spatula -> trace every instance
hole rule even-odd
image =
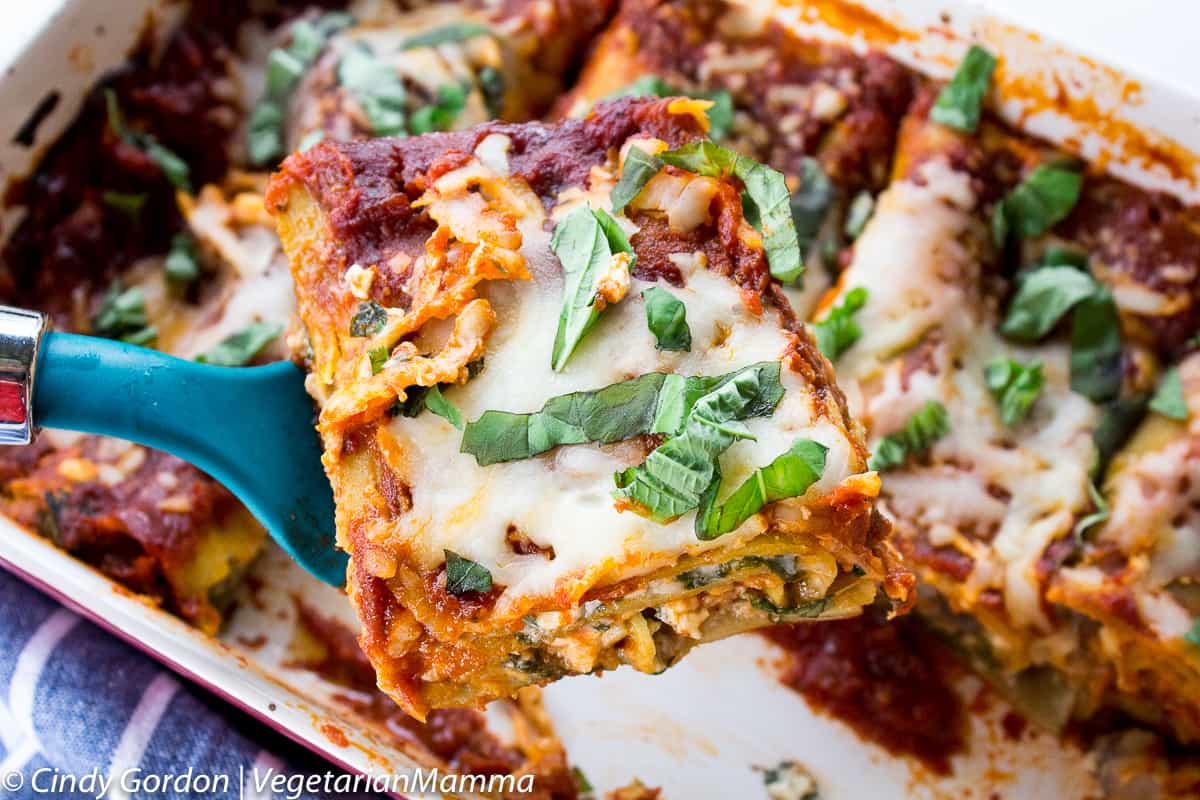
[[[0,444],[29,444],[38,426],[112,436],[168,452],[188,461],[226,486],[298,563],[319,579],[339,587],[344,584],[347,559],[333,544],[334,515],[331,489],[322,468],[320,443],[313,424],[314,406],[303,388],[303,372],[289,361],[248,368],[219,367],[180,359],[152,350],[108,339],[49,331],[41,313],[0,306]]]

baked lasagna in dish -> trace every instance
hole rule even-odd
[[[802,267],[782,175],[708,141],[710,101],[669,98],[612,101],[559,126],[487,124],[463,133],[319,145],[284,162],[267,195],[293,269],[311,361],[310,390],[320,403],[326,466],[336,493],[339,544],[351,553],[350,593],[365,629],[361,640],[385,690],[412,714],[509,695],[519,687],[628,664],[652,674],[672,665],[696,643],[777,622],[851,617],[877,601],[905,605],[912,584],[887,541],[888,527],[873,509],[879,485],[829,367],[779,289],[778,275],[794,280]]]

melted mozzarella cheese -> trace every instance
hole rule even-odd
[[[871,428],[870,444],[897,430],[929,400],[939,400],[948,410],[950,432],[933,445],[930,466],[912,465],[890,471],[883,477],[888,509],[935,545],[956,547],[972,556],[977,565],[965,588],[972,594],[994,585],[1003,589],[1010,616],[1021,625],[1044,624],[1034,566],[1047,544],[1067,533],[1077,512],[1088,507],[1089,471],[1094,459],[1093,433],[1099,412],[1087,399],[1069,390],[1069,347],[1053,342],[1036,347],[1016,347],[994,333],[995,322],[979,294],[979,262],[972,252],[971,239],[979,234],[966,175],[954,173],[937,161],[924,165],[920,182],[899,181],[881,195],[874,215],[855,246],[855,257],[844,278],[846,288],[865,286],[871,294],[856,318],[864,334],[839,360],[838,373],[853,408]],[[1004,425],[984,378],[986,365],[999,358],[1041,363],[1046,382],[1028,418],[1013,430]]]
[[[646,573],[676,560],[680,555],[734,545],[761,532],[764,522],[753,518],[738,530],[710,543],[696,539],[693,511],[669,524],[660,524],[614,507],[614,473],[644,460],[645,452],[633,443],[564,446],[530,459],[479,467],[473,456],[459,453],[462,433],[435,414],[424,413],[414,418],[397,417],[388,428],[405,453],[407,477],[412,489],[412,510],[394,521],[401,538],[408,540],[427,568],[437,567],[447,548],[484,565],[507,590],[498,605],[499,613],[518,596],[563,590],[576,595],[597,581]],[[651,284],[635,280],[627,297],[606,310],[560,373],[551,369],[551,353],[563,300],[562,268],[552,253],[542,214],[533,212],[520,219],[523,253],[533,280],[488,283],[481,292],[495,307],[499,322],[487,347],[484,370],[464,385],[446,389],[444,395],[472,421],[488,410],[533,412],[551,397],[574,391],[597,389],[653,371],[712,376],[782,356],[789,340],[772,315],[755,316],[746,310],[737,288],[727,279],[699,268],[691,273],[685,288],[665,287],[684,302],[693,340],[692,352],[659,351],[647,327],[641,292]],[[730,486],[786,450],[797,437],[812,438],[830,448],[824,475],[813,491],[828,491],[850,474],[851,446],[842,430],[816,416],[808,390],[794,374],[783,370],[784,397],[772,417],[748,421],[758,440],[735,443],[720,461]],[[553,556],[516,554],[505,539],[511,526],[542,548],[553,548]]]

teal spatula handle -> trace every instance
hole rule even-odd
[[[112,436],[167,451],[195,465],[231,490],[292,557],[320,579],[340,587],[345,581],[346,556],[333,546],[334,519],[332,491],[321,467],[321,446],[313,425],[313,404],[303,388],[303,373],[289,361],[251,368],[218,367],[175,358],[153,350],[99,338],[48,331],[33,346],[34,358],[26,382],[25,405],[32,405],[33,424]],[[5,315],[14,310],[0,308],[0,384],[4,383],[4,372],[13,343],[5,341]],[[5,398],[0,385],[0,413],[5,411]]]

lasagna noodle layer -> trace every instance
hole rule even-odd
[[[671,169],[657,175],[621,218],[638,259],[626,298],[610,307],[561,373],[550,370],[550,350],[562,300],[561,266],[551,252],[549,230],[584,202],[604,209],[628,147],[675,147],[704,134],[703,105],[688,100],[622,101],[555,128],[491,124],[460,134],[317,147],[287,161],[268,194],[292,265],[312,353],[310,388],[323,405],[320,426],[338,507],[338,542],[352,553],[351,593],[364,624],[363,643],[387,691],[414,715],[431,707],[476,703],[566,674],[610,668],[624,662],[652,672],[669,666],[693,644],[781,619],[849,616],[875,601],[879,585],[899,604],[906,600],[911,576],[900,569],[872,504],[878,485],[829,369],[806,333],[789,330],[787,302],[772,289],[759,235],[743,219],[733,184]],[[755,440],[736,443],[720,460],[730,486],[782,453],[799,436],[827,447],[825,472],[805,496],[773,503],[732,532],[709,542],[696,538],[693,513],[663,524],[614,508],[612,475],[643,460],[659,442],[645,436],[606,446],[572,445],[529,459],[482,466],[460,450],[461,432],[439,415],[392,416],[388,410],[417,386],[439,385],[468,421],[487,411],[536,411],[550,396],[603,387],[650,371],[711,376],[764,360],[780,362],[784,397],[772,416],[747,421]],[[683,300],[694,343],[691,352],[659,351],[646,325],[640,293],[658,283]],[[459,596],[447,593],[444,565],[448,549],[486,568],[496,582],[490,593]],[[349,336],[350,319],[367,297],[390,310],[379,334]],[[367,353],[383,345],[394,355],[373,375]],[[482,358],[483,368],[472,377],[466,366]]]

